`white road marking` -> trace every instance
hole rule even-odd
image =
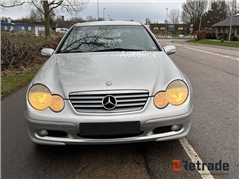
[[[200,158],[197,153],[193,148],[188,142],[186,138],[184,137],[178,140],[180,141],[180,142],[187,154],[191,160],[192,162],[196,164],[197,163],[198,160],[202,165],[203,161]],[[211,174],[210,172],[204,164],[204,170],[198,170],[199,173],[203,179],[214,179],[214,178]],[[197,165],[196,165],[196,169],[197,169]]]
[[[219,56],[226,58],[227,58],[239,61],[239,58],[232,57],[227,55],[224,55],[212,52],[198,49],[193,48],[185,46],[182,46],[182,47],[193,50],[206,53]]]

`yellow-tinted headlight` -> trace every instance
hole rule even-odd
[[[58,95],[53,95],[51,99],[51,102],[49,107],[54,111],[57,112],[61,111],[64,107],[64,101],[62,97]]]
[[[47,108],[50,104],[51,100],[51,94],[50,92],[45,86],[41,85],[34,85],[29,91],[28,96],[29,102],[33,108],[37,109],[38,110],[43,110]]]
[[[167,97],[165,92],[159,92],[155,95],[154,99],[154,103],[157,108],[163,108],[167,106],[168,102]]]
[[[166,93],[167,98],[168,102],[172,104],[173,105],[181,105],[187,98],[188,94],[188,90],[187,85],[182,81],[178,80],[173,82],[168,86]]]

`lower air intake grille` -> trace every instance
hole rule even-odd
[[[73,92],[69,94],[69,98],[71,103],[76,111],[86,113],[110,113],[123,112],[138,111],[144,108],[145,105],[147,101],[149,94],[149,92],[145,90],[132,90],[130,91],[127,90],[123,91],[101,91],[79,92]]]

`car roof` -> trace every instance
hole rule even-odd
[[[90,22],[86,22],[80,23],[75,24],[75,26],[89,26],[104,25],[141,25],[141,23],[132,21],[94,21]]]

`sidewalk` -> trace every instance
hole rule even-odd
[[[178,41],[175,39],[171,39],[171,42],[182,44],[186,45],[197,46],[212,47],[218,48],[221,49],[226,49],[230,50],[239,51],[239,48],[231,47],[222,46],[212,45],[202,44],[192,43],[188,43],[184,41]],[[160,40],[162,39],[157,39]],[[177,41],[174,41],[175,40]]]

